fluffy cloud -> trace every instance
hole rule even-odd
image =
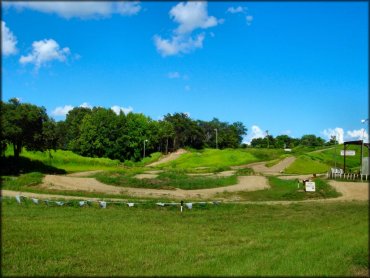
[[[323,130],[322,133],[326,138],[328,140],[330,140],[332,136],[335,136],[338,142],[341,144],[344,142],[344,132],[343,128],[335,127],[337,128],[331,129],[331,128]]]
[[[233,13],[231,14],[240,13],[246,13],[247,9],[247,7],[237,6],[239,7],[229,7],[227,10],[228,13]]]
[[[6,24],[3,20],[2,23],[1,29],[2,37],[2,55],[6,56],[10,55],[18,53],[17,52],[16,43],[17,45],[17,39],[14,35],[6,25]]]
[[[26,56],[22,55],[19,61],[21,64],[25,64],[30,63],[34,64],[36,69],[39,69],[43,65],[47,64],[49,62],[56,60],[62,62],[66,61],[67,57],[70,53],[70,50],[67,46],[61,49],[59,45],[55,40],[51,39],[45,39],[38,41],[34,41],[32,45],[32,51]]]
[[[218,20],[213,16],[208,16],[207,6],[207,2],[188,2],[186,3],[180,3],[173,7],[170,11],[170,16],[175,22],[179,24],[178,28],[174,30],[176,33],[181,34],[191,33],[194,30],[199,28],[206,29],[210,27],[216,26],[218,24]]]
[[[66,116],[70,110],[71,110],[75,107],[70,105],[64,105],[66,106],[61,106],[54,109],[51,114],[55,116]],[[79,106],[79,107],[92,109],[92,107],[89,103],[85,102],[80,105]]]
[[[333,129],[329,128],[322,131],[321,134],[323,134],[325,138],[325,139],[330,140],[332,136],[336,136],[337,139],[340,144],[344,142],[344,141],[361,140],[363,139],[365,142],[369,142],[369,138],[368,134],[364,128],[363,128],[356,130],[350,130],[345,132],[343,128],[337,127]]]
[[[262,130],[259,126],[255,125],[252,125],[251,129],[251,133],[246,137],[243,143],[250,144],[253,139],[260,138],[264,138],[266,136],[266,132]]]
[[[368,134],[364,128],[362,128],[358,130],[347,131],[346,136],[349,140],[364,140],[365,142],[369,142],[369,138]]]
[[[82,103],[79,107],[83,108],[87,108],[91,109],[93,107],[91,105],[86,102]]]
[[[52,115],[57,116],[65,116],[68,112],[74,108],[74,107],[70,105],[66,105],[62,107],[58,107],[56,108],[52,111]]]
[[[122,107],[115,105],[111,107],[111,111],[112,110],[118,115],[119,115],[121,111],[125,114],[127,115],[129,113],[133,111],[133,108],[131,107],[127,107],[129,108]]]
[[[218,20],[216,17],[208,15],[207,6],[207,2],[187,2],[185,3],[179,3],[170,10],[169,14],[171,19],[178,24],[177,28],[173,30],[173,33],[170,39],[164,39],[156,34],[154,37],[154,42],[158,52],[163,56],[170,56],[182,53],[188,53],[198,48],[202,48],[205,36],[204,33],[199,34],[193,39],[192,33],[198,29],[205,29],[216,26],[224,21],[222,20]]]
[[[52,14],[56,14],[61,17],[68,19],[75,17],[84,19],[93,18],[97,18],[108,17],[113,14],[128,15],[134,15],[138,13],[141,9],[140,2],[119,2],[115,3],[103,2],[6,2],[3,4],[5,8],[13,7],[17,9],[17,10],[28,9],[34,10],[40,12]]]
[[[188,53],[196,49],[197,48],[202,48],[203,46],[204,37],[205,37],[203,32],[202,34],[200,34],[194,39],[191,37],[178,36],[174,36],[170,39],[162,39],[161,37],[157,36],[154,37],[154,41],[158,52],[162,54],[162,56],[168,56],[175,55],[181,53]]]

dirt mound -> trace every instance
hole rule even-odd
[[[271,167],[266,167],[266,160],[265,162],[261,162],[253,163],[247,165],[239,166],[240,168],[244,168],[248,167],[253,169],[256,173],[259,173],[273,175],[281,175],[282,171],[297,159],[294,157],[287,157],[281,161],[277,164]]]
[[[167,155],[166,155],[157,161],[147,165],[147,166],[152,167],[150,166],[155,166],[171,161],[175,160],[182,154],[186,153],[187,151],[183,149],[180,149],[175,152],[171,153]]]

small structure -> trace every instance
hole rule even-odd
[[[362,157],[363,151],[363,147],[367,147],[369,150],[369,143],[364,143],[363,140],[358,140],[354,141],[348,141],[343,143],[343,147],[344,155],[343,154],[344,160],[344,167],[343,172],[346,173],[346,146],[349,145],[361,145],[361,154],[360,163],[362,169],[363,163],[362,164],[363,159]],[[368,152],[369,157],[370,156],[370,152]],[[367,170],[366,172],[368,172]]]

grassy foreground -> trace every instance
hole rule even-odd
[[[312,276],[335,275],[366,275],[368,270],[368,204],[357,202],[325,204],[299,204],[287,206],[249,205],[228,205],[210,206],[187,210],[181,215],[178,208],[146,207],[108,207],[107,209],[66,207],[47,207],[40,205],[19,206],[14,200],[2,200],[2,274],[22,276],[87,275],[212,275],[275,275],[308,275]]]

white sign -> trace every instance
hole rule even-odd
[[[284,151],[289,152],[293,151],[292,150],[288,148],[285,148]]]
[[[341,150],[341,156],[344,156],[344,153],[345,153],[346,156],[355,156],[355,151],[353,150],[347,150],[344,152],[344,150]]]
[[[315,182],[305,182],[305,191],[308,192],[315,192]]]

